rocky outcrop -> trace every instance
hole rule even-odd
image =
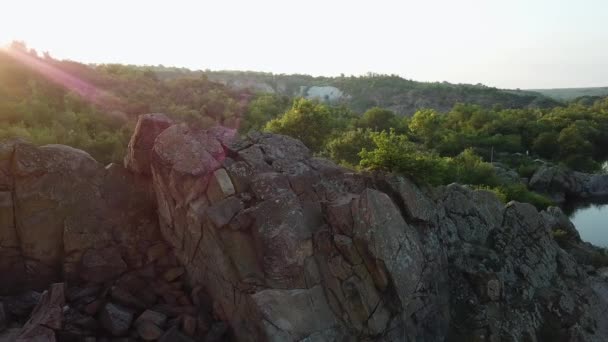
[[[507,166],[501,163],[495,162],[492,165],[494,169],[496,176],[498,179],[500,184],[514,184],[522,182],[520,175],[516,171],[511,169]]]
[[[345,95],[343,91],[336,87],[332,86],[312,86],[307,88],[302,86],[301,90],[303,93],[305,89],[305,94],[300,94],[310,99],[328,102],[336,102],[348,100],[349,96]]]
[[[590,174],[567,170],[561,167],[544,165],[539,168],[531,178],[529,182],[529,187],[534,190],[548,195],[557,203],[562,203],[569,199],[586,199],[604,197],[608,197],[608,175],[604,174]]]
[[[438,341],[449,340],[544,340],[558,336],[567,340],[601,340],[608,332],[597,313],[608,307],[604,297],[591,284],[595,282],[573,256],[561,248],[553,238],[550,225],[552,214],[540,214],[529,204],[511,203],[506,207],[490,192],[473,190],[457,185],[436,189],[422,189],[405,179],[393,176],[368,177],[353,173],[325,160],[314,158],[301,142],[282,136],[255,133],[243,139],[229,138],[232,132],[206,132],[174,125],[159,135],[154,146],[152,162],[153,182],[158,201],[160,230],[174,248],[192,281],[205,287],[216,302],[216,312],[227,320],[238,340],[329,340],[360,339],[393,341],[412,340]]]
[[[117,264],[129,262],[129,253],[160,239],[150,187],[118,165],[110,165],[105,168],[84,152],[66,146],[52,145],[38,147],[19,141],[11,141],[0,144],[0,166],[2,177],[0,188],[0,211],[2,215],[0,222],[0,272],[11,276],[1,278],[0,294],[22,286],[38,289],[45,288],[49,283],[69,279],[78,279],[81,275],[92,274],[96,277],[104,277],[99,272],[105,262],[107,271],[114,270]],[[107,252],[106,248],[112,246],[115,250]]]
[[[147,141],[140,150],[128,152],[139,162],[126,161],[127,169],[114,165],[103,168],[83,152],[59,146],[35,147],[19,141],[0,144],[0,235],[0,271],[25,276],[21,279],[4,280],[8,285],[44,288],[65,276],[69,280],[62,317],[52,314],[60,296],[31,292],[0,298],[0,308],[6,312],[3,325],[9,327],[0,338],[33,332],[42,336],[132,336],[142,340],[189,341],[193,338],[219,342],[227,334],[239,341],[333,341],[356,340],[391,341],[603,341],[608,334],[608,323],[603,315],[608,309],[608,284],[602,272],[586,265],[593,247],[577,242],[576,228],[556,207],[540,213],[531,205],[512,202],[505,206],[491,192],[454,185],[432,189],[391,174],[358,174],[313,155],[301,142],[285,136],[255,133],[239,139],[234,131],[218,127],[206,131],[176,124],[163,129],[143,123],[156,116],[141,117],[136,135]],[[556,237],[567,236],[569,244]]]

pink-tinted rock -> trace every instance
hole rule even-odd
[[[172,124],[172,120],[163,114],[156,113],[154,114],[145,114],[139,116],[135,129],[128,146],[128,152],[124,160],[125,167],[133,172],[148,175],[151,173],[150,169],[151,153],[156,137]]]

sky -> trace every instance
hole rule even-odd
[[[116,63],[158,65],[217,70],[247,70],[333,76],[341,74],[358,75],[369,72],[395,74],[419,81],[446,81],[454,83],[480,83],[501,88],[555,88],[608,86],[608,0],[377,0],[369,1],[347,0],[215,0],[211,1],[99,0],[28,0],[6,1],[0,6],[0,45],[19,39],[39,51],[49,51],[53,57],[91,63]]]

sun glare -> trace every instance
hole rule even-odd
[[[118,101],[118,98],[108,92],[103,90],[64,71],[59,69],[43,59],[31,54],[26,49],[12,48],[5,48],[9,55],[36,72],[42,75],[48,80],[61,86],[81,96],[92,104],[101,105],[106,102],[111,101]]]

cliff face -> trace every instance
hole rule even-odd
[[[398,341],[535,341],[539,340],[602,341],[608,336],[608,323],[602,313],[608,311],[608,281],[596,273],[589,275],[583,261],[558,246],[551,232],[570,223],[557,207],[539,214],[531,205],[516,203],[502,204],[493,194],[456,185],[434,189],[421,188],[406,179],[391,175],[360,175],[313,156],[301,142],[281,135],[255,134],[237,139],[232,131],[220,128],[202,131],[168,123],[157,115],[141,116],[126,162],[129,172],[116,165],[105,170],[83,153],[69,149],[62,160],[66,147],[34,147],[17,143],[3,143],[0,166],[3,202],[1,253],[11,266],[2,265],[1,272],[18,272],[43,284],[48,278],[38,278],[23,265],[30,263],[56,271],[48,274],[60,279],[62,273],[76,284],[91,266],[82,255],[111,246],[141,245],[144,251],[159,233],[183,266],[189,287],[204,289],[215,318],[227,322],[232,336],[238,341],[332,341],[355,340]],[[35,237],[42,221],[47,223],[50,245],[38,254],[30,246],[43,246]],[[568,251],[586,249],[575,234],[571,235]],[[117,258],[128,259],[128,252],[118,247]],[[38,196],[28,203],[23,188]],[[20,153],[21,149],[32,150],[32,158]],[[153,202],[144,189],[151,187]],[[155,203],[158,209],[143,213]]]

